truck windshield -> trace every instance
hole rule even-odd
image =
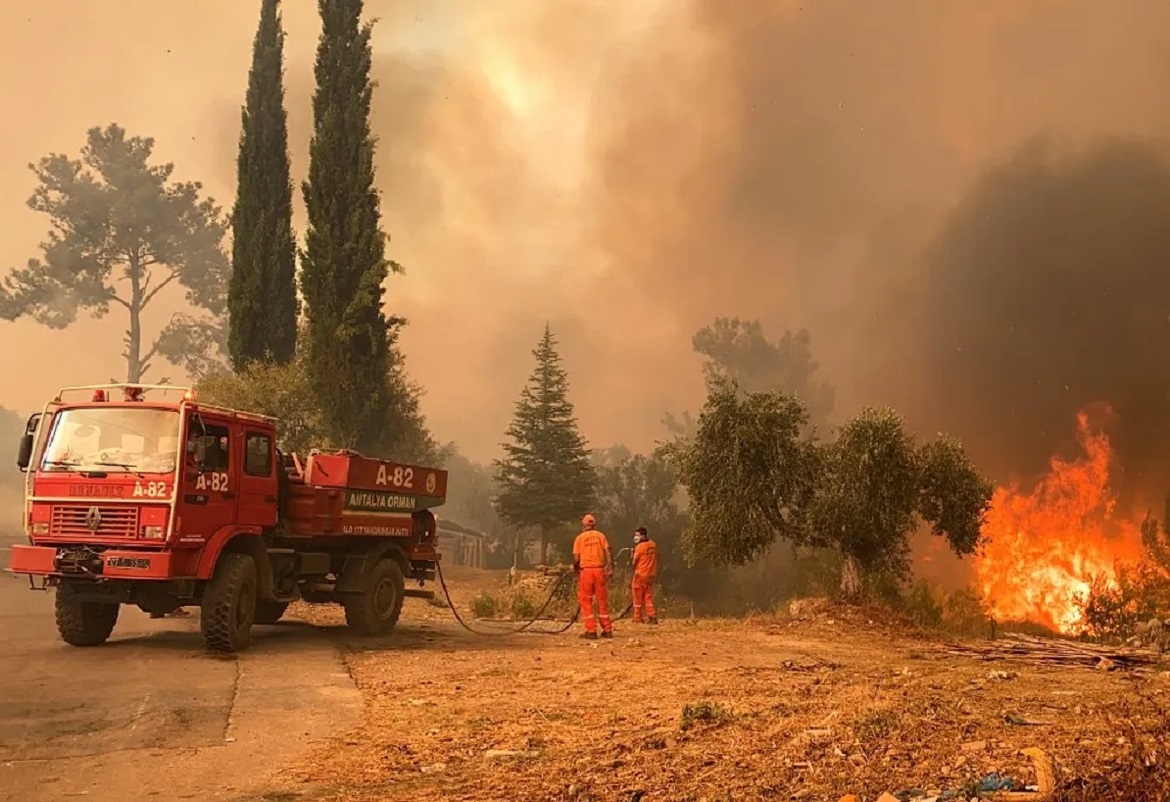
[[[115,473],[119,472],[165,474],[175,470],[179,444],[179,417],[177,411],[146,408],[120,407],[89,407],[64,410],[56,414],[40,466],[42,471],[70,471]]]

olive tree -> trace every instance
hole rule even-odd
[[[904,578],[908,573],[909,535],[924,522],[960,556],[975,551],[994,485],[977,471],[958,442],[945,437],[920,445],[893,409],[867,409],[841,426],[832,442],[818,443],[812,434],[800,435],[808,416],[798,399],[775,393],[741,393],[733,383],[719,382],[712,388],[692,440],[673,443],[671,452],[690,498],[690,523],[684,536],[691,560],[706,560],[718,565],[743,565],[756,559],[779,539],[801,546],[832,547],[842,556],[841,588],[846,596],[857,596],[865,579],[882,575]]]
[[[689,497],[689,521],[682,537],[690,563],[705,561],[720,567],[747,564],[761,555],[779,538],[802,544],[813,540],[804,515],[817,487],[821,459],[811,435],[801,434],[809,418],[803,406],[795,397],[774,393],[741,393],[736,383],[716,377],[691,438],[670,443],[664,450],[673,463]]]
[[[859,593],[863,578],[886,574],[902,579],[908,574],[909,535],[924,521],[936,535],[945,537],[955,554],[964,555],[974,552],[995,485],[978,473],[957,441],[943,437],[921,445],[906,429],[903,419],[892,409],[866,409],[842,426],[835,441],[823,447],[822,475],[809,515],[809,525],[843,555],[842,590],[848,596]]]

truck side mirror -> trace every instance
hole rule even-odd
[[[26,472],[31,461],[32,454],[34,443],[34,434],[26,433],[21,438],[18,451],[17,460],[17,465],[21,472]]]
[[[20,441],[17,458],[17,465],[21,472],[27,472],[28,468],[30,464],[34,447],[34,440],[36,431],[43,413],[35,413],[28,418],[26,422],[25,432]]]

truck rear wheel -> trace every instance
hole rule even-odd
[[[254,624],[269,625],[275,624],[282,618],[290,603],[270,600],[261,600],[257,602]]]
[[[60,638],[67,644],[80,647],[97,646],[107,641],[115,626],[119,613],[120,604],[94,601],[84,601],[78,598],[72,587],[66,583],[57,586],[55,602],[55,618]]]
[[[347,625],[359,635],[387,635],[394,629],[400,616],[404,599],[405,581],[402,569],[396,561],[390,558],[384,558],[373,567],[366,579],[365,589],[361,593],[347,594],[343,600]]]
[[[245,648],[250,641],[251,628],[254,622],[257,610],[257,567],[252,557],[246,554],[231,553],[220,556],[212,578],[205,587],[201,605],[201,632],[208,649],[221,652],[234,652]]]

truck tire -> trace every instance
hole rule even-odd
[[[261,600],[257,602],[254,624],[269,625],[276,624],[282,617],[290,604],[286,602],[279,602],[271,600]]]
[[[257,610],[258,571],[255,562],[248,554],[230,553],[220,556],[213,575],[205,587],[201,604],[201,631],[205,644],[209,650],[220,652],[233,652],[241,650],[248,645]]]
[[[385,635],[394,630],[400,616],[404,599],[405,581],[402,569],[396,561],[390,558],[383,558],[371,570],[366,579],[365,588],[361,593],[348,594],[342,599],[347,625],[358,635]]]
[[[78,598],[69,584],[64,583],[57,586],[55,602],[55,619],[60,638],[69,645],[81,647],[97,646],[107,641],[113,630],[119,615],[120,605],[116,603],[84,601]]]

